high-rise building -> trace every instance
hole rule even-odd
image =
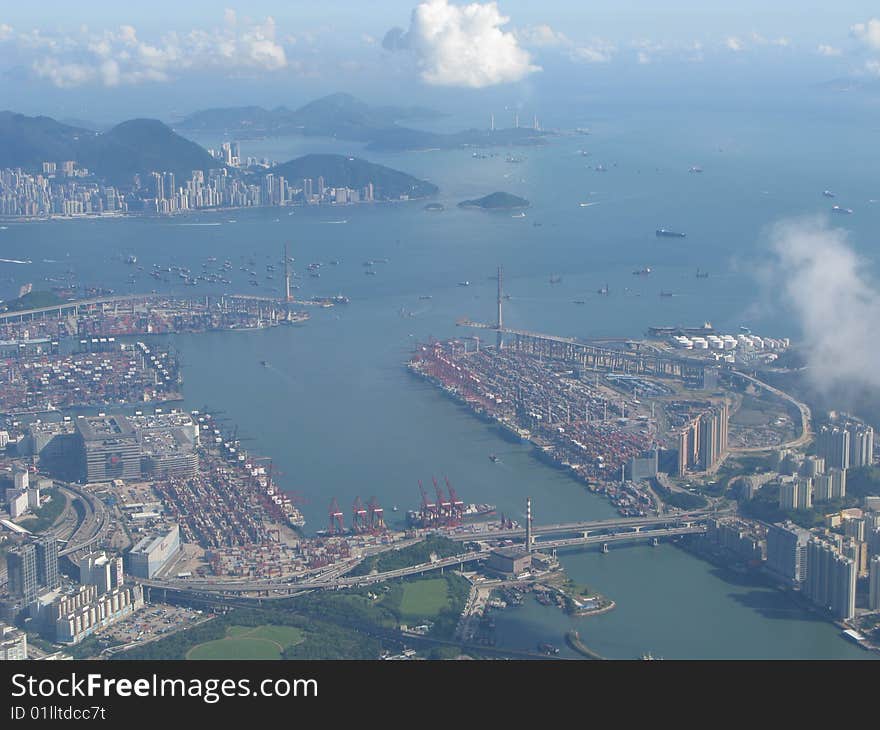
[[[846,469],[833,468],[828,471],[832,479],[831,488],[831,495],[832,499],[843,499],[846,495]]]
[[[861,518],[851,518],[845,520],[843,524],[845,536],[864,542],[866,533],[866,521]]]
[[[798,491],[797,496],[797,509],[802,510],[807,510],[812,509],[812,502],[813,484],[811,478],[802,477],[797,479],[797,487]]]
[[[857,567],[855,561],[841,554],[837,546],[827,541],[814,538],[809,541],[807,555],[807,578],[805,586],[805,593],[815,605],[830,611],[837,619],[850,619],[855,613],[855,599],[857,575]]]
[[[58,563],[58,545],[57,538],[53,535],[43,535],[35,540],[34,544],[35,550],[37,578],[39,586],[50,590],[56,588],[61,584]]]
[[[797,509],[798,499],[798,483],[796,479],[792,478],[782,478],[779,483],[779,499],[778,503],[779,509],[787,511]]]
[[[714,469],[722,459],[727,450],[728,422],[728,407],[726,402],[713,407],[699,418],[699,460],[700,468],[704,470]]]
[[[788,583],[796,585],[801,583],[805,580],[807,573],[807,545],[811,536],[810,532],[790,522],[770,525],[767,535],[767,568]]]
[[[850,435],[850,455],[849,466],[855,468],[872,465],[873,461],[873,428],[864,424],[858,423],[852,423],[847,426],[847,430]]]
[[[832,499],[832,476],[829,474],[817,474],[813,479],[813,495],[815,503],[826,502]]]
[[[1,622],[0,623],[0,661],[21,660],[27,660],[27,637],[25,632]]]
[[[28,543],[10,549],[7,555],[8,592],[13,596],[23,598],[25,603],[29,603],[36,598],[38,587],[36,549],[34,544]]]
[[[78,562],[80,581],[83,585],[96,585],[99,595],[106,593],[124,584],[122,557],[108,557],[104,551],[89,553]]]
[[[868,606],[869,610],[880,610],[880,555],[874,555],[871,559],[869,565],[869,583]]]
[[[850,464],[850,432],[846,429],[835,426],[825,425],[819,430],[816,440],[816,449],[817,455],[824,459],[827,468],[847,469]]]

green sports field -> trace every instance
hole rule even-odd
[[[417,581],[405,584],[400,604],[400,611],[401,617],[410,619],[415,618],[431,618],[437,616],[441,611],[449,606],[449,599],[447,582],[444,577]]]
[[[258,627],[238,626],[228,627],[225,638],[203,643],[191,648],[185,658],[192,660],[226,660],[241,659],[246,660],[279,659],[285,649],[301,642],[304,638],[302,630],[294,627],[274,625],[263,625]]]

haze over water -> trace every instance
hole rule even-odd
[[[529,448],[511,443],[402,368],[417,340],[480,334],[454,326],[460,316],[493,322],[496,265],[505,266],[505,322],[511,326],[579,337],[639,337],[650,325],[711,323],[725,332],[746,324],[759,334],[797,337],[797,325],[788,314],[764,307],[754,272],[767,261],[761,231],[781,217],[828,212],[833,202],[853,208],[856,214],[831,220],[852,229],[855,248],[867,252],[880,214],[870,192],[877,185],[870,161],[859,152],[873,143],[874,129],[854,126],[845,108],[822,116],[750,112],[661,110],[628,106],[587,111],[558,125],[591,127],[592,135],[553,138],[545,148],[513,148],[518,164],[505,163],[506,149],[489,159],[473,159],[469,150],[376,155],[349,143],[293,138],[242,142],[242,154],[285,160],[310,151],[335,151],[363,156],[437,183],[445,212],[424,212],[424,202],[322,209],[280,208],[216,212],[170,218],[10,224],[0,232],[0,258],[32,260],[30,265],[0,264],[0,296],[13,297],[23,282],[45,289],[43,278],[73,269],[82,283],[129,291],[268,294],[282,285],[281,246],[289,240],[302,296],[347,294],[352,304],[313,312],[303,327],[168,337],[183,360],[186,407],[219,409],[239,430],[244,448],[273,458],[282,486],[305,496],[306,532],[324,528],[331,496],[348,512],[355,496],[379,498],[387,517],[400,519],[420,502],[417,481],[448,476],[465,502],[493,502],[501,513],[522,520],[526,494],[533,497],[536,523],[613,516],[610,505],[561,473],[533,459]],[[736,584],[710,566],[668,545],[614,549],[611,554],[569,553],[562,559],[572,576],[617,600],[617,610],[576,623],[587,644],[609,657],[632,658],[648,650],[665,657],[868,657],[839,638],[837,628],[800,611],[774,589]],[[499,641],[526,649],[543,639],[557,644],[574,619],[534,604],[499,616]],[[230,286],[185,287],[149,278],[151,264],[184,265],[198,273],[209,256],[233,261]],[[533,203],[525,218],[456,209],[455,203],[497,190],[524,196]],[[145,269],[131,286],[124,258],[132,253]],[[657,239],[658,226],[687,232],[686,239]],[[259,273],[260,287],[250,287],[240,264]],[[307,263],[324,261],[320,279],[307,276]],[[365,276],[363,261],[384,259],[373,276]],[[454,128],[479,121],[457,117],[442,122]],[[631,274],[646,265],[654,272],[646,278]],[[834,202],[821,196],[827,187],[839,194]],[[275,264],[274,281],[265,280],[267,264]],[[708,280],[695,278],[696,267],[710,273]],[[606,283],[610,297],[595,294]]]

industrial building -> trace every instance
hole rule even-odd
[[[127,479],[137,479],[141,476],[140,459],[140,447],[136,433],[125,417],[120,415],[80,417],[75,421],[81,449],[83,474],[87,482],[106,481],[118,478]]]
[[[508,576],[517,576],[527,571],[531,566],[532,555],[523,547],[514,547],[497,548],[491,551],[487,565],[488,570]]]
[[[659,454],[658,449],[655,448],[645,452],[639,456],[634,456],[627,465],[626,474],[626,478],[635,482],[643,480],[648,480],[657,476]]]
[[[145,579],[151,578],[166,565],[169,560],[176,554],[180,547],[180,530],[178,524],[173,524],[169,528],[157,535],[148,536],[141,539],[126,556],[127,572],[134,576]]]

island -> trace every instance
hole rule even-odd
[[[464,208],[478,208],[486,210],[515,210],[530,207],[529,201],[523,198],[504,192],[494,192],[481,198],[472,200],[466,200],[459,203],[457,207]]]
[[[373,192],[368,197],[373,200],[393,200],[426,198],[439,192],[437,186],[400,171],[355,157],[332,154],[310,154],[281,164],[266,170],[264,176],[270,174],[283,177],[290,181],[316,180],[322,177],[325,188],[346,188],[356,190],[371,186]]]

